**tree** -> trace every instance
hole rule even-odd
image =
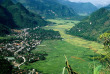
[[[2,57],[0,55],[0,74],[12,74],[12,65],[6,60]]]
[[[104,40],[103,41],[104,47],[105,50],[109,50],[110,48],[110,33],[108,32],[106,33],[105,33],[101,35],[100,34],[100,39]]]
[[[110,51],[109,53],[110,49],[110,32],[109,31],[105,33],[104,32],[101,36],[100,34],[100,39],[102,40],[104,45],[104,49],[106,53],[107,54],[102,55],[104,54],[101,54],[100,58],[98,58],[100,61],[108,67],[110,68]]]

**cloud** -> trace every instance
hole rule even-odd
[[[70,0],[68,1],[77,2],[90,2],[94,4],[95,5],[106,5],[110,4],[110,0]]]

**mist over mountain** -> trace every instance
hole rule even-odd
[[[110,0],[70,0],[68,1],[75,2],[83,2],[84,3],[89,2],[98,7],[103,7],[108,5],[109,3],[110,5]]]
[[[78,3],[74,2],[70,2],[69,0],[58,0],[59,2],[60,3],[69,7],[76,11],[77,13],[82,14],[90,14],[98,9],[97,8],[97,7],[91,3],[89,2],[81,3],[83,2],[76,2]]]
[[[110,10],[110,4],[104,7],[104,8],[108,10]]]

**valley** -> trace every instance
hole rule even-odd
[[[94,41],[89,41],[82,38],[79,38],[79,37],[66,34],[66,31],[64,30],[69,30],[71,28],[77,23],[80,21],[67,20],[57,19],[48,19],[47,21],[53,22],[53,24],[51,24],[45,27],[42,27],[42,28],[47,30],[52,29],[55,31],[59,31],[61,35],[61,37],[64,39],[60,40],[45,40],[40,44],[42,45],[36,46],[38,47],[34,50],[32,52],[36,54],[38,52],[45,52],[49,55],[45,57],[47,58],[46,59],[42,61],[38,61],[33,63],[29,63],[28,65],[24,65],[20,67],[23,69],[36,69],[44,74],[51,74],[49,73],[57,74],[61,74],[63,70],[63,69],[65,66],[65,59],[64,55],[66,55],[68,59],[69,63],[71,66],[73,70],[74,71],[78,72],[80,74],[93,74],[93,70],[94,66],[95,63],[95,67],[96,67],[101,64],[98,60],[94,60],[96,61],[89,59],[93,56],[96,56],[101,54],[105,54],[103,50],[103,45],[98,43]]]
[[[106,5],[105,7],[100,8],[96,5],[94,4],[98,2],[95,2],[87,1],[89,2],[82,2],[84,1],[79,2],[67,0],[1,0],[0,3],[0,74],[110,74],[110,5]]]
[[[49,21],[57,23],[53,26],[47,26],[43,28],[48,29],[52,29],[56,31],[59,31],[61,35],[61,36],[63,39],[65,41],[73,45],[79,46],[83,47],[88,48],[92,47],[93,50],[98,50],[97,54],[98,53],[102,53],[103,52],[102,48],[103,50],[103,44],[100,44],[94,41],[89,41],[80,37],[74,36],[67,34],[66,35],[66,30],[70,30],[74,25],[75,27],[75,23],[76,25],[79,21],[65,20],[49,20]],[[73,24],[73,22],[74,22],[74,23]],[[60,26],[60,24],[61,24],[61,25]]]

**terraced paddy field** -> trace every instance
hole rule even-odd
[[[69,30],[72,27],[76,25],[74,24],[79,22],[80,21],[66,20],[61,20],[50,19],[47,21],[49,21],[56,23],[42,28],[47,29],[52,29],[56,31],[59,31],[63,39],[61,40],[44,40],[35,50],[31,51],[35,53],[40,52],[45,52],[49,55],[47,57],[46,55],[46,60],[34,62],[35,63],[31,63],[27,65],[24,65],[20,68],[29,69],[33,69],[31,68],[37,69],[37,70],[42,72],[44,74],[61,74],[63,70],[63,69],[66,65],[65,63],[65,59],[64,55],[67,56],[69,63],[74,71],[78,73],[79,74],[93,74],[93,70],[95,66],[96,67],[100,65],[101,63],[97,60],[89,59],[92,57],[97,55],[104,54],[103,47],[103,45],[93,41],[89,41],[82,38],[81,38],[74,36],[69,35],[65,33],[65,30]],[[66,71],[65,74],[67,74]]]

